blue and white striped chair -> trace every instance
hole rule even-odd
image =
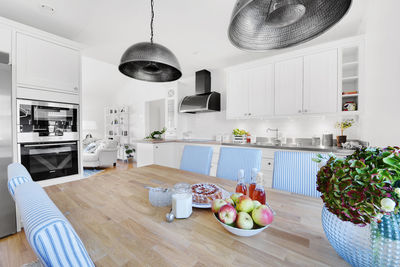
[[[47,267],[62,266],[68,266],[73,267],[78,266],[83,267],[94,266],[94,265],[82,242],[73,228],[68,221],[47,195],[40,185],[32,181],[30,175],[22,165],[16,163],[9,165],[9,187],[10,193],[14,198],[19,209],[26,236],[29,243],[43,265]]]
[[[314,153],[283,151],[276,151],[274,157],[273,188],[276,189],[313,197],[320,197],[320,193],[316,189],[316,176],[319,169],[319,164],[311,160],[318,155]]]
[[[262,151],[258,149],[237,148],[231,147],[222,147],[221,146],[217,172],[217,177],[236,181],[237,179],[238,171],[244,168],[245,174],[246,183],[249,183],[251,176],[251,172],[253,168],[260,170],[261,164],[262,155]]]
[[[180,165],[180,169],[205,175],[209,175],[210,171],[213,152],[212,147],[204,146],[192,146],[186,145],[184,148]]]

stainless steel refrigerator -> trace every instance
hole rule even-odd
[[[8,55],[0,52],[0,238],[12,234],[16,232],[16,217],[15,204],[8,191],[7,184],[8,177],[7,176],[7,167],[13,160],[12,129],[12,107],[11,105],[12,101],[11,97],[12,87],[12,77],[11,66],[7,64],[8,62]]]

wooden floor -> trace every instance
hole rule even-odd
[[[24,264],[29,263],[38,259],[30,247],[25,237],[25,234],[22,230],[21,232],[5,238],[0,239],[0,267],[19,267]],[[125,163],[122,161],[118,161],[116,167],[108,168],[103,172],[95,175],[97,175],[110,173],[127,170],[136,167],[136,164],[131,162],[129,163]]]

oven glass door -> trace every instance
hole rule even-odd
[[[77,142],[67,142],[65,143],[51,143],[29,144],[21,144],[21,162],[27,169],[31,175],[34,181],[38,181],[71,175],[78,174],[78,155]]]

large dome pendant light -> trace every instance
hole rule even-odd
[[[135,44],[128,48],[121,57],[119,68],[120,72],[132,78],[145,81],[154,82],[166,82],[178,80],[182,75],[179,63],[175,55],[167,48],[159,44],[153,43],[154,28],[153,30],[154,14],[154,0],[151,0],[151,21],[150,25],[151,31],[151,35],[150,42],[143,42]]]
[[[228,34],[231,43],[238,48],[249,51],[264,51],[289,47],[306,42],[320,35],[341,20],[351,7],[352,0],[237,0],[235,7],[233,11],[229,27]]]

